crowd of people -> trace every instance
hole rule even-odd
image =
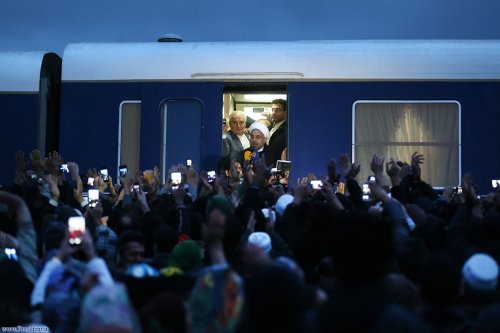
[[[237,161],[231,157],[220,158],[218,175],[213,180],[195,166],[173,165],[168,173],[181,172],[183,182],[162,184],[158,169],[126,174],[116,184],[93,170],[81,174],[77,162],[67,162],[69,174],[62,172],[63,157],[55,152],[44,158],[35,150],[27,156],[20,152],[16,156],[16,172],[13,184],[0,190],[0,324],[4,327],[26,327],[55,332],[419,332],[495,332],[499,331],[498,262],[500,255],[500,191],[478,199],[472,176],[464,176],[460,195],[448,188],[440,195],[419,176],[423,156],[415,153],[407,163],[374,155],[370,166],[375,178],[367,183],[369,195],[357,179],[361,166],[351,162],[346,154],[325,164],[325,177],[309,175],[285,186],[277,180],[264,159]],[[78,243],[69,242],[68,221],[76,217],[84,217],[86,229]],[[86,178],[94,178],[92,187],[100,192],[96,202],[85,195]],[[311,180],[319,181],[320,186],[311,187]]]

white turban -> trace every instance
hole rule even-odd
[[[265,139],[269,138],[269,133],[270,135],[268,128],[264,125],[256,121],[257,122],[252,123],[249,129],[249,130],[251,134],[253,130],[258,130],[267,138]]]

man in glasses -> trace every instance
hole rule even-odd
[[[282,99],[276,99],[272,101],[272,115],[273,125],[270,131],[270,135],[268,139],[267,138],[266,160],[268,166],[272,166],[276,165],[276,161],[281,159],[287,144],[287,104],[286,100]],[[286,159],[286,156],[283,158]]]

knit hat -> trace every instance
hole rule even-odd
[[[250,126],[249,131],[251,134],[253,130],[258,130],[267,138],[269,138],[269,135],[270,133],[267,127],[264,125],[258,122],[255,122]]]
[[[230,204],[226,197],[222,195],[214,195],[208,200],[206,208],[206,214],[207,218],[214,209],[218,209],[227,217],[233,216],[232,215],[232,209]]]
[[[272,247],[271,239],[269,235],[267,233],[263,232],[255,232],[251,233],[248,239],[248,242],[258,246],[260,248],[265,252],[267,253],[271,251]]]
[[[292,195],[288,194],[283,194],[285,195],[280,196],[275,205],[275,209],[277,213],[281,216],[283,215],[286,208],[289,204],[293,202],[294,198]]]
[[[190,271],[190,270],[201,267],[202,263],[201,251],[197,243],[191,240],[187,240],[178,244],[174,247],[170,256],[169,263],[169,267],[175,267],[180,269],[184,272]]]
[[[486,254],[480,253],[474,255],[467,260],[464,265],[462,270],[464,281],[465,279],[466,284],[474,289],[484,291],[490,291],[496,289],[499,270],[498,265],[492,257]]]

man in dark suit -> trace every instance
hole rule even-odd
[[[287,102],[282,99],[276,99],[272,101],[272,113],[273,125],[270,130],[270,134],[267,143],[268,146],[266,150],[266,161],[268,166],[272,166],[276,165],[276,161],[282,159],[282,154],[285,149],[287,145]]]
[[[240,160],[242,155],[241,152],[245,149],[250,147],[250,142],[248,137],[245,132],[246,126],[246,117],[244,113],[240,111],[235,111],[230,114],[229,123],[231,129],[228,131],[223,139],[222,157],[227,157],[231,160],[236,160],[243,165],[243,160]]]

